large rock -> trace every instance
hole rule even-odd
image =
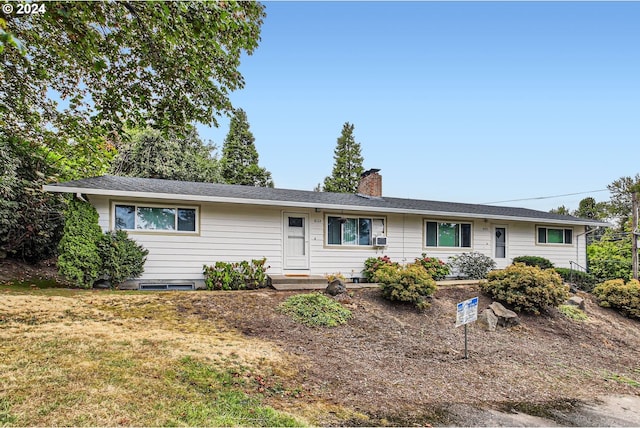
[[[572,296],[572,297],[568,299],[565,303],[565,304],[575,306],[584,311],[585,309],[585,304],[584,299],[578,296]]]
[[[477,322],[485,329],[489,331],[495,331],[497,326],[498,318],[494,313],[492,309],[486,308],[478,317]]]
[[[518,325],[520,321],[518,315],[514,312],[506,308],[498,302],[493,302],[488,306],[493,312],[498,319],[497,325],[504,327],[509,327],[513,326]]]
[[[342,281],[338,279],[334,279],[336,280],[331,281],[325,290],[326,293],[332,296],[335,296],[346,292],[347,291],[346,287]]]

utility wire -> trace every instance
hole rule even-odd
[[[484,205],[488,205],[501,203],[514,202],[534,200],[550,199],[555,198],[570,196],[586,194],[601,192],[608,191],[608,189],[600,189],[602,190],[597,190],[582,192],[573,193],[551,196],[544,196],[527,198],[508,200],[489,202],[483,203]]]

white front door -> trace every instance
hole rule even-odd
[[[504,268],[508,264],[507,243],[507,226],[494,226],[494,258],[497,264],[498,269]]]
[[[292,213],[284,213],[284,246],[283,250],[284,256],[284,269],[289,270],[309,270],[309,259],[308,214]]]

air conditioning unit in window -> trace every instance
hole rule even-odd
[[[387,237],[383,235],[378,236],[374,237],[374,246],[379,247],[386,247],[387,245]]]

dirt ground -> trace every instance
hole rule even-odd
[[[500,418],[501,412],[526,414],[558,421],[563,425],[590,425],[585,419],[574,424],[568,415],[582,403],[595,403],[614,394],[639,395],[640,391],[635,382],[640,379],[640,327],[638,323],[601,308],[586,295],[589,320],[585,322],[572,321],[556,312],[547,317],[524,315],[520,326],[489,332],[472,323],[468,329],[468,359],[464,359],[464,328],[455,326],[456,303],[478,295],[480,311],[492,303],[473,286],[438,289],[428,310],[420,312],[409,306],[392,304],[382,299],[378,289],[353,290],[352,319],[347,325],[332,329],[309,328],[299,324],[273,310],[277,305],[295,292],[264,291],[218,294],[215,298],[184,302],[183,310],[207,319],[222,319],[248,336],[276,343],[287,352],[301,357],[298,378],[310,396],[317,397],[354,409],[369,416],[368,424],[398,425],[431,424],[450,425],[518,425],[513,418]],[[333,420],[328,414],[324,425],[346,422]],[[594,426],[609,425],[606,421],[594,419]],[[537,425],[550,425],[548,419],[541,419]],[[532,420],[524,420],[523,425],[536,425]]]
[[[347,417],[329,412],[317,414],[314,422],[320,425],[363,425],[564,426],[640,426],[640,324],[601,307],[585,294],[587,321],[572,321],[555,311],[545,316],[521,316],[520,326],[489,332],[472,323],[468,329],[468,359],[464,359],[464,328],[455,326],[456,303],[478,295],[480,312],[492,302],[474,286],[440,288],[433,297],[430,308],[421,312],[410,306],[394,304],[384,300],[376,288],[351,290],[353,318],[345,325],[332,329],[305,327],[276,311],[277,305],[296,292],[265,290],[234,292],[187,292],[157,293],[168,296],[179,314],[200,318],[239,332],[252,344],[257,340],[273,345],[296,364],[295,376],[282,380],[303,390],[300,400],[308,403],[320,401],[346,408],[366,417]],[[3,263],[0,267],[0,282],[9,278],[54,277],[50,263],[24,272],[25,266]],[[295,412],[300,402],[281,403],[274,397],[272,406]]]

